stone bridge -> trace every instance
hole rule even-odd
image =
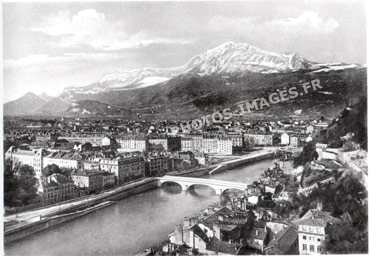
[[[224,192],[229,189],[233,189],[240,190],[244,192],[247,188],[247,184],[242,183],[225,181],[212,179],[195,178],[191,177],[173,176],[166,175],[162,177],[158,177],[158,184],[160,188],[164,183],[169,182],[175,183],[179,184],[182,188],[182,190],[187,190],[195,185],[204,185],[213,188],[216,192],[217,195],[221,195]]]

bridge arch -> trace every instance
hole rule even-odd
[[[194,189],[195,186],[202,186],[210,188],[214,190],[217,195],[219,192],[221,194],[223,193],[223,189],[221,192],[219,191],[218,190],[218,189],[213,186],[206,184],[200,184],[195,183],[188,185],[186,190],[193,189]]]
[[[184,190],[188,190],[187,189],[181,182],[173,181],[167,180],[169,181],[160,181],[159,183],[159,187],[163,187],[163,184],[175,184],[181,187],[183,191]]]

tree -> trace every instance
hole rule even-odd
[[[4,162],[4,204],[7,206],[11,207],[15,204],[16,196],[16,189],[17,185],[16,181],[15,174],[12,167],[13,164],[11,160],[7,159]]]
[[[70,173],[71,174],[73,170],[71,168],[67,168],[63,167],[61,168],[60,169],[60,174],[61,174],[67,177],[70,177]]]
[[[61,171],[58,165],[53,164],[51,165],[47,165],[44,169],[43,167],[42,174],[45,177],[47,177],[55,173],[61,173]]]
[[[37,196],[38,184],[39,186],[38,180],[35,176],[34,168],[28,165],[23,165],[17,170],[16,179],[17,186],[16,189],[16,196],[18,201],[22,202],[23,205],[29,204],[31,200],[35,199]]]
[[[300,165],[303,165],[308,162],[314,160],[318,158],[318,154],[316,151],[315,144],[312,142],[308,142],[304,147],[302,151],[298,157],[294,159],[294,166],[296,167]]]

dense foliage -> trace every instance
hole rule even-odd
[[[332,253],[363,253],[367,252],[367,228],[368,218],[366,197],[367,199],[367,189],[361,184],[357,178],[351,175],[347,175],[340,178],[335,182],[324,185],[320,185],[316,188],[307,196],[301,194],[293,196],[292,204],[289,210],[299,212],[301,216],[309,210],[317,201],[321,201],[323,205],[323,210],[330,212],[332,216],[342,220],[341,224],[330,226],[329,230],[329,235],[330,239],[327,244],[327,250]]]
[[[4,163],[4,200],[5,206],[13,207],[14,206],[23,206],[29,204],[37,198],[38,179],[35,177],[35,173],[32,167],[28,165],[18,165],[12,166],[12,162],[7,159]]]
[[[294,159],[294,166],[296,167],[301,165],[305,165],[306,163],[316,159],[318,158],[318,154],[316,151],[315,143],[313,142],[308,142],[304,147],[302,151],[298,157]]]
[[[55,173],[58,173],[63,175],[67,177],[69,177],[72,171],[72,169],[66,168],[61,168],[57,165],[53,164],[52,165],[48,165],[44,168],[42,170],[42,175],[45,177],[47,177]]]

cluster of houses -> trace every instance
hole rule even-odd
[[[324,243],[328,238],[328,227],[340,221],[330,215],[330,213],[322,211],[322,207],[321,203],[317,203],[317,208],[308,210],[302,217],[294,221],[285,220],[275,213],[271,214],[271,211],[267,211],[262,207],[253,207],[247,204],[239,203],[243,200],[238,200],[238,203],[226,206],[212,205],[202,211],[196,216],[184,218],[183,223],[176,226],[174,231],[169,236],[169,241],[163,245],[163,255],[170,255],[175,252],[181,255],[194,255],[194,252],[204,255],[251,255],[255,254],[276,255],[296,255],[300,254],[309,255],[325,254],[325,248]]]
[[[139,152],[133,153],[97,152],[78,152],[80,151],[67,152],[59,151],[55,152],[44,149],[30,150],[22,149],[11,146],[5,154],[5,158],[11,160],[14,166],[18,163],[23,165],[26,164],[33,167],[36,176],[40,181],[39,191],[43,198],[43,203],[48,204],[58,202],[86,194],[103,190],[110,187],[149,176],[158,176],[168,172],[194,167],[199,164],[198,160],[203,158],[200,156],[196,157],[192,152],[177,152],[172,154],[164,151],[158,152],[155,151],[143,153]],[[44,177],[43,173],[43,169],[56,164],[60,169],[67,169],[71,177],[64,177],[60,174],[52,174],[52,177]],[[72,183],[77,189],[71,189]]]

